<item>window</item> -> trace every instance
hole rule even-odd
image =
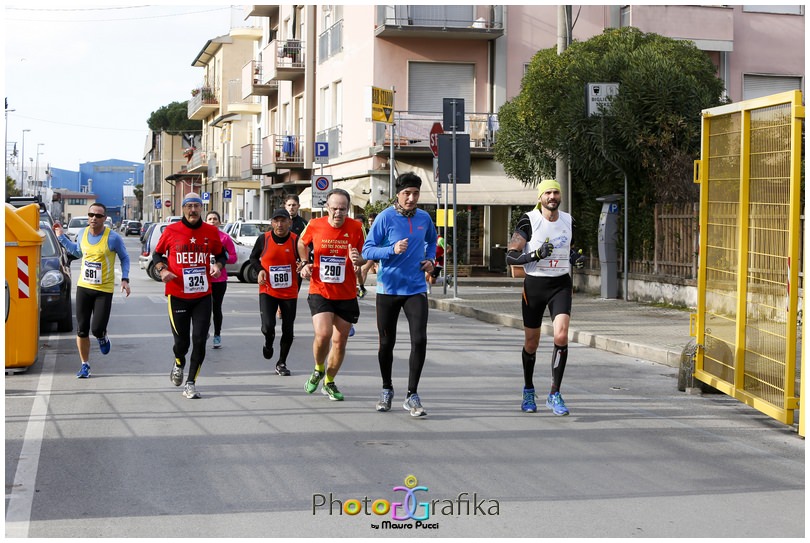
[[[743,5],[743,12],[763,13],[780,14],[785,14],[802,15],[803,11],[803,5]]]
[[[417,62],[409,62],[408,92],[408,112],[443,112],[443,98],[463,98],[465,102],[465,112],[472,112],[475,108],[474,96],[475,66],[471,64],[465,64]]]
[[[759,75],[744,74],[743,79],[743,100],[751,99],[793,90],[801,90],[802,86],[802,78],[797,76]]]

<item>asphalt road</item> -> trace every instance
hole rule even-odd
[[[312,327],[304,292],[299,299],[296,338],[288,363],[293,376],[279,377],[261,355],[257,286],[229,282],[222,350],[209,350],[197,384],[203,398],[189,401],[169,381],[172,342],[162,287],[137,267],[137,239],[126,238],[133,259],[131,298],[116,295],[109,329],[113,352],[104,358],[93,344],[91,380],[75,379],[79,364],[73,334],[48,333],[41,338],[40,360],[25,373],[6,376],[6,536],[47,537],[804,537],[804,442],[792,430],[724,395],[696,396],[676,391],[677,369],[572,344],[563,390],[572,415],[558,418],[542,407],[537,414],[520,413],[522,332],[431,309],[428,356],[419,391],[429,416],[414,420],[401,406],[407,382],[408,337],[404,317],[400,324],[394,371],[395,401],[391,413],[373,410],[380,389],[373,291],[361,303],[361,317],[337,382],[347,401],[332,402],[318,392],[308,396],[303,385],[312,367]],[[543,389],[550,378],[550,343],[542,338],[534,384]]]

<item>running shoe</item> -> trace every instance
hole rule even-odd
[[[183,381],[183,370],[182,366],[175,364],[170,374],[170,379],[172,383],[176,386],[181,386]]]
[[[262,349],[263,357],[268,360],[272,358],[274,350],[271,346],[269,349],[265,346],[263,346]]]
[[[217,335],[214,335],[213,340],[213,349],[217,349],[221,348],[221,336]]]
[[[80,370],[76,373],[77,378],[90,378],[91,376],[90,369],[90,365],[86,363],[82,363]]]
[[[357,294],[358,298],[364,298],[367,292],[365,287],[361,285],[362,286],[359,286],[357,290]]]
[[[279,362],[281,363],[276,364],[275,369],[276,373],[281,376],[290,376],[291,374],[290,370],[287,368],[285,363],[283,362]]]
[[[338,389],[334,381],[333,382],[325,383],[322,387],[322,394],[328,396],[330,400],[337,401],[344,401],[344,396]]]
[[[315,369],[305,384],[305,389],[307,393],[313,393],[317,389],[319,382],[323,379],[324,373]]]
[[[414,393],[406,399],[403,405],[404,409],[409,411],[412,417],[419,417],[424,416],[427,414],[421,404],[418,394]]]
[[[111,343],[107,335],[102,338],[97,338],[99,344],[100,350],[103,355],[107,355],[110,351],[111,347]]]
[[[184,388],[183,392],[183,396],[189,399],[198,399],[202,396],[197,392],[194,382],[187,382]]]
[[[376,406],[376,410],[380,412],[385,412],[390,411],[392,403],[394,396],[394,389],[389,389],[383,388],[380,395],[380,399]]]
[[[565,416],[569,414],[569,410],[568,410],[560,393],[558,392],[553,394],[549,394],[546,403],[546,407],[552,409],[553,413],[558,416]]]
[[[535,395],[535,391],[532,387],[532,389],[523,388],[523,400],[521,406],[521,411],[528,413],[535,413],[537,410]]]
[[[349,337],[353,337],[355,334],[355,328],[352,324],[349,333]]]

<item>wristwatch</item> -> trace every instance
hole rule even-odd
[[[161,272],[167,269],[167,265],[163,264],[161,267],[159,263],[158,265],[155,266],[155,268],[158,274],[163,273]]]

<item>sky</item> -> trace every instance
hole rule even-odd
[[[50,3],[33,1],[26,3],[14,2],[3,8],[3,23],[5,71],[4,80],[7,109],[6,142],[17,143],[18,156],[24,151],[27,165],[38,159],[41,172],[47,163],[52,167],[76,171],[81,163],[115,159],[142,163],[147,133],[147,121],[152,112],[174,101],[191,99],[190,91],[203,81],[203,69],[190,66],[208,40],[229,33],[232,17],[236,24],[244,21],[243,5],[187,5],[179,2],[154,5],[92,4],[69,2]]]

